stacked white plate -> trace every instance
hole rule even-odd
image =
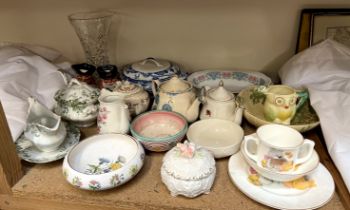
[[[318,208],[324,205],[332,198],[335,188],[333,178],[327,169],[319,162],[319,157],[315,151],[310,159],[310,160],[298,166],[294,171],[288,172],[277,172],[266,169],[259,166],[243,152],[245,151],[241,149],[240,152],[230,157],[229,164],[228,163],[229,174],[234,184],[245,194],[252,199],[258,202],[271,207],[281,209],[313,209]],[[312,180],[316,186],[300,189],[289,187],[287,182],[292,183],[290,182],[305,176],[305,181]],[[249,177],[252,173],[252,172],[257,174],[259,178],[259,185],[253,184]],[[246,136],[242,143],[243,145],[246,138],[256,138],[256,134]]]

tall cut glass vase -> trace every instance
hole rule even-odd
[[[109,64],[108,42],[109,38],[109,31],[112,20],[115,13],[108,11],[99,11],[95,12],[87,12],[75,13],[68,16],[69,21],[74,28],[77,35],[78,36],[84,51],[86,59],[86,63],[93,65],[96,67]]]

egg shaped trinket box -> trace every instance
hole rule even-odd
[[[215,178],[216,170],[215,164],[215,160],[212,154],[207,150],[203,148],[198,147],[194,144],[187,141],[184,143],[178,143],[176,147],[167,152],[163,159],[163,163],[161,169],[161,177],[163,182],[167,187],[171,193],[172,196],[182,195],[187,197],[192,198],[196,197],[203,193],[208,194],[213,183]]]

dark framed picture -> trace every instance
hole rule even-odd
[[[343,8],[339,9],[306,9],[302,10],[300,18],[299,30],[297,43],[296,52],[297,53],[328,38],[331,38],[350,47],[350,8]]]

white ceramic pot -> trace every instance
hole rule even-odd
[[[66,120],[70,121],[80,127],[87,127],[95,124],[98,110],[98,104],[99,90],[90,86],[84,82],[80,82],[76,79],[72,79],[66,88],[59,90],[55,95],[56,105],[54,109],[57,114],[62,116]]]
[[[242,122],[243,109],[236,105],[235,97],[233,93],[230,92],[225,89],[223,81],[220,82],[218,87],[209,89],[209,87],[202,88],[205,92],[202,97],[203,105],[200,115],[200,119],[208,119],[212,118],[228,120],[232,121],[238,124]]]
[[[186,142],[183,144],[179,143],[176,147],[167,152],[163,159],[163,163],[161,169],[161,177],[163,182],[167,187],[171,193],[172,196],[182,195],[191,198],[199,196],[201,194],[208,194],[213,183],[215,178],[216,171],[215,162],[214,158],[210,152],[203,148],[197,148],[194,144]]]
[[[141,144],[136,140],[130,136],[121,134],[102,134],[90,137],[81,142],[72,149],[66,156],[63,163],[63,173],[67,181],[74,186],[80,189],[99,191],[116,187],[125,183],[134,177],[139,171],[143,165],[144,157],[144,150]]]

